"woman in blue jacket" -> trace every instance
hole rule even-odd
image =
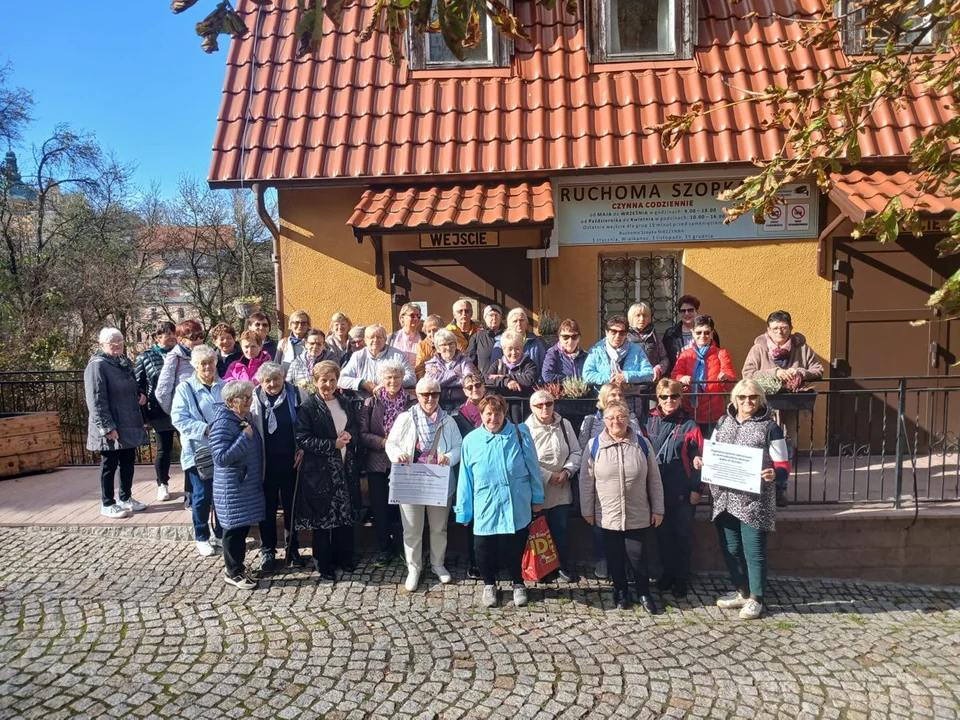
[[[202,557],[214,556],[216,541],[222,537],[222,529],[219,523],[219,516],[215,515],[214,537],[211,537],[209,523],[213,500],[213,477],[209,449],[211,428],[218,406],[222,404],[222,391],[224,383],[217,375],[217,353],[205,345],[194,347],[189,363],[196,369],[194,375],[178,385],[174,393],[171,417],[173,426],[180,434],[182,448],[180,458],[181,465],[184,470],[186,488],[191,494],[191,506],[197,551]]]
[[[544,492],[536,450],[529,430],[524,424],[516,425],[506,421],[507,403],[499,395],[486,395],[478,403],[482,425],[463,440],[455,513],[457,521],[466,524],[472,522],[476,560],[484,583],[482,602],[487,608],[497,605],[496,578],[498,558],[508,565],[513,585],[514,606],[526,605],[527,595],[522,575],[522,561],[533,513],[541,511],[544,500]]]
[[[588,353],[583,370],[583,380],[597,387],[610,382],[623,386],[628,393],[635,391],[637,384],[650,382],[653,378],[653,370],[641,345],[628,340],[629,327],[627,319],[621,316],[613,316],[607,321],[605,338],[594,345]]]
[[[257,582],[249,577],[244,566],[246,538],[250,528],[264,519],[265,507],[262,487],[263,467],[262,441],[249,419],[253,398],[254,384],[244,381],[233,381],[226,384],[222,391],[224,405],[218,406],[210,431],[210,445],[214,467],[213,491],[215,507],[223,529],[223,550],[227,583],[242,589],[251,590],[257,587]]]
[[[587,354],[579,345],[581,333],[578,323],[572,319],[566,319],[559,325],[558,343],[547,350],[542,369],[542,379],[544,383],[562,383],[567,377],[581,378]]]

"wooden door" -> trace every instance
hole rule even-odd
[[[835,241],[834,255],[833,377],[852,379],[848,382],[835,382],[831,388],[842,393],[831,397],[830,420],[830,448],[842,454],[888,454],[895,447],[899,406],[896,380],[864,380],[868,378],[912,377],[904,415],[911,443],[921,449],[929,447],[957,417],[959,400],[936,390],[946,385],[956,386],[943,380],[957,375],[956,360],[958,339],[957,322],[941,322],[926,304],[929,297],[960,264],[960,258],[938,259],[934,239],[909,237],[894,246],[862,241]],[[919,388],[932,388],[932,392],[921,392]],[[915,326],[917,321],[933,321]]]
[[[394,281],[399,280],[401,287],[394,295],[394,309],[395,321],[400,306],[405,301],[426,302],[428,314],[439,314],[447,322],[452,321],[452,305],[463,297],[474,302],[474,320],[480,323],[483,306],[490,304],[499,304],[506,314],[510,308],[520,306],[532,310],[533,291],[531,261],[527,259],[525,249],[502,248],[485,250],[445,251],[441,253],[417,252],[395,252],[390,255],[391,276]]]

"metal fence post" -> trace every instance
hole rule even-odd
[[[904,419],[906,400],[906,389],[907,381],[905,377],[900,377],[898,387],[898,407],[897,428],[895,452],[895,496],[894,503],[895,509],[900,509],[901,505],[902,484],[903,476],[903,454],[906,430]]]

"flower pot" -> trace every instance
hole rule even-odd
[[[241,320],[245,320],[252,314],[259,311],[261,307],[261,303],[253,301],[242,301],[238,300],[233,303],[234,308],[238,316]]]

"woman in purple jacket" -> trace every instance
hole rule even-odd
[[[546,351],[542,372],[542,380],[546,383],[561,383],[568,377],[581,378],[584,364],[588,353],[579,346],[581,333],[578,323],[572,319],[565,319],[560,325],[558,335],[558,343]]]
[[[440,385],[442,394],[442,401],[460,404],[465,398],[462,388],[463,378],[476,371],[469,357],[459,350],[456,336],[450,331],[446,329],[439,329],[434,333],[433,342],[437,352],[432,358],[425,363],[425,377],[437,380]]]

